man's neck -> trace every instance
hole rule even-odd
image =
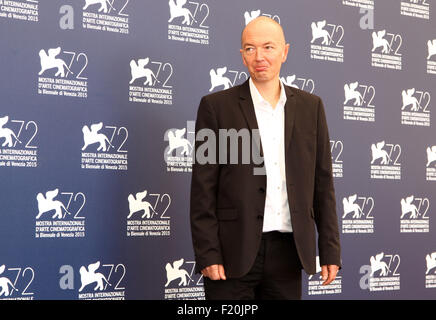
[[[269,102],[274,110],[280,98],[281,87],[280,84],[280,80],[278,79],[265,82],[261,82],[255,81],[253,78],[253,82],[260,94],[265,100]]]

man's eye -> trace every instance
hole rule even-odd
[[[250,53],[254,51],[254,48],[250,47],[251,48],[247,48],[245,49],[247,53]]]

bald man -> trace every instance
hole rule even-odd
[[[320,97],[284,85],[279,78],[281,66],[286,61],[289,50],[282,27],[275,21],[266,17],[259,17],[248,23],[241,35],[241,51],[242,60],[250,75],[250,79],[241,85],[205,96],[201,100],[197,115],[195,156],[192,175],[190,216],[192,236],[196,262],[196,271],[203,273],[206,299],[301,299],[301,269],[310,274],[316,274],[317,243],[324,286],[334,280],[341,265],[339,236],[331,162],[330,143],[324,108]],[[228,162],[228,151],[235,151],[227,146],[228,136],[219,135],[223,132],[239,132],[241,138],[244,130],[249,130],[252,137],[260,136],[260,143],[254,138],[250,140],[250,156],[257,150],[264,161],[260,164],[253,156],[248,164],[241,161],[246,156],[245,139],[237,148],[238,163]],[[212,144],[210,140],[203,137],[205,132],[215,132],[217,148],[208,148],[208,161],[199,161],[199,153]],[[315,227],[319,233],[317,242]],[[258,174],[260,167],[264,174]]]

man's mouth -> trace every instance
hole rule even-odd
[[[265,66],[259,66],[255,67],[255,69],[257,72],[266,71],[267,69],[267,67]]]

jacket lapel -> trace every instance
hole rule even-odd
[[[294,125],[296,109],[296,100],[291,88],[285,86],[286,96],[287,96],[287,100],[285,104],[285,139],[284,143],[285,151],[285,158],[286,156],[286,151],[288,150],[292,137],[292,136]]]
[[[263,157],[263,151],[260,139],[260,136],[257,120],[252,99],[250,92],[249,84],[249,79],[240,86],[240,96],[239,105],[246,121],[248,125],[248,128],[252,134],[255,129],[259,134],[257,138],[259,139],[254,139],[257,147],[260,152],[260,156]]]
[[[247,122],[248,126],[250,130],[257,129],[258,129],[258,125],[254,108],[253,102],[251,97],[249,85],[249,81],[247,79],[247,81],[243,83],[240,87],[240,97],[239,104],[243,114]]]

